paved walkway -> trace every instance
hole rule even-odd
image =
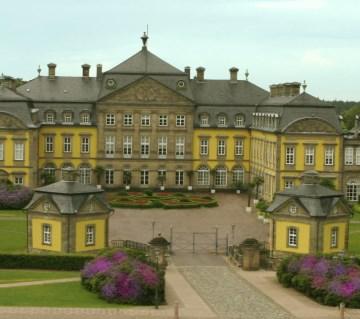
[[[48,280],[40,280],[25,282],[8,283],[4,284],[0,284],[0,288],[8,288],[15,287],[28,286],[41,285],[50,284],[63,283],[80,281],[80,278],[73,277],[71,278],[54,279]]]

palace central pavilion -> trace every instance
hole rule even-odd
[[[160,175],[167,188],[180,189],[191,186],[195,189],[207,189],[213,185],[217,189],[233,188],[235,184],[248,181],[258,175],[265,179],[260,191],[264,199],[271,200],[274,193],[300,184],[300,177],[305,170],[315,170],[320,173],[320,177],[331,179],[338,191],[347,186],[342,181],[343,163],[343,137],[339,119],[334,107],[305,92],[306,86],[296,82],[271,85],[269,92],[250,82],[246,71],[246,79],[239,79],[237,67],[229,68],[229,79],[216,80],[207,78],[203,67],[196,68],[196,75],[192,78],[190,67],[181,70],[164,61],[148,50],[147,43],[148,37],[144,33],[142,49],[126,60],[104,72],[101,64],[97,65],[95,77],[90,75],[90,65],[83,63],[81,77],[57,76],[55,63],[48,63],[48,75],[40,75],[16,88],[12,78],[4,78],[0,91],[0,179],[7,179],[15,183],[33,187],[43,184],[45,179],[60,180],[64,169],[71,168],[78,171],[80,182],[84,184],[101,184],[106,188],[121,187],[131,177],[130,186],[138,188],[158,187]]]

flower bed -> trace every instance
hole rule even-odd
[[[114,207],[133,208],[150,208],[161,207],[165,209],[186,208],[213,207],[218,206],[216,199],[210,196],[192,195],[181,193],[154,193],[150,196],[146,194],[139,192],[133,192],[126,194],[122,193],[118,194],[110,200],[110,204]]]
[[[324,257],[308,256],[301,257],[297,256],[286,259],[281,263],[277,271],[278,280],[286,287],[292,287],[322,304],[332,306],[337,306],[343,301],[348,307],[355,308],[360,308],[360,267],[350,260],[336,260]]]
[[[158,289],[160,303],[164,301],[164,273],[156,270],[154,266],[133,257],[121,250],[117,250],[98,257],[86,264],[81,273],[82,284],[87,289],[98,294],[100,298],[112,303],[149,305],[154,303],[155,299],[155,290]]]

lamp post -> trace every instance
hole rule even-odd
[[[155,288],[155,300],[154,305],[155,303],[155,309],[159,309],[159,293],[158,288],[159,290],[159,284],[157,284]],[[156,248],[155,252],[156,264],[156,271],[158,275],[159,273],[159,253],[160,253]]]

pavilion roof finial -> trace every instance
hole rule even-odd
[[[144,32],[142,37],[141,37],[143,44],[143,48],[146,48],[147,46],[147,42],[149,38],[147,34],[147,32]]]

